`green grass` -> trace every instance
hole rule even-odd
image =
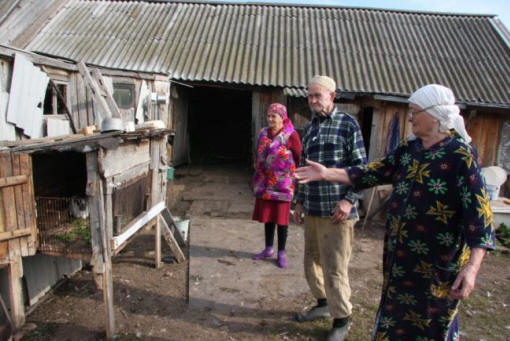
[[[89,219],[75,218],[71,223],[71,231],[63,233],[54,235],[55,238],[63,242],[70,242],[78,240],[78,239],[83,240],[90,242],[91,238],[89,223]]]

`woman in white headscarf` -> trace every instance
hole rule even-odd
[[[469,144],[471,139],[467,133],[452,91],[444,86],[432,84],[423,87],[414,92],[409,99],[409,119],[412,124],[413,136],[402,142],[398,148],[384,159],[371,163],[365,167],[352,167],[341,169],[331,169],[307,160],[308,166],[296,170],[296,177],[303,183],[320,180],[335,181],[353,185],[357,190],[384,184],[393,184],[394,190],[390,199],[384,249],[383,265],[384,282],[373,338],[379,340],[458,340],[458,302],[469,296],[474,287],[476,276],[487,249],[493,249],[495,244],[493,223],[488,194],[481,176],[475,152]]]

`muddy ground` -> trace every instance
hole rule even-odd
[[[313,298],[307,290],[302,268],[302,226],[291,225],[288,248],[291,265],[288,269],[278,269],[272,260],[262,263],[251,261],[251,257],[263,244],[263,233],[250,220],[252,200],[249,190],[249,170],[224,168],[206,169],[199,167],[177,168],[175,179],[169,186],[171,211],[176,215],[189,215],[191,219],[191,247],[183,249],[190,260],[180,264],[173,263],[169,248],[163,242],[163,253],[167,260],[159,270],[154,268],[153,231],[143,231],[114,259],[113,266],[115,312],[118,340],[321,340],[329,328],[329,321],[298,323],[293,320],[294,313],[314,304]],[[28,313],[26,327],[20,335],[23,340],[101,340],[105,338],[104,308],[102,292],[96,289],[90,271],[86,269],[65,280]],[[510,340],[510,256],[495,251],[487,257],[479,276],[475,292],[462,306],[462,340]],[[353,257],[350,267],[354,321],[348,341],[368,340],[377,306],[381,280],[381,259],[383,228],[381,222],[373,222],[363,230],[357,229]],[[228,233],[229,228],[244,228],[245,233]]]

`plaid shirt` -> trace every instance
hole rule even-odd
[[[330,168],[343,168],[348,166],[363,165],[367,163],[366,154],[361,131],[357,122],[354,118],[347,114],[340,112],[336,109],[321,122],[320,118],[316,115],[306,127],[303,136],[303,149],[301,161],[302,166],[306,159],[318,162]],[[348,219],[358,218],[357,205],[357,200],[361,198],[361,193],[353,191],[351,186],[325,181],[319,181],[302,185],[298,187],[297,203],[302,204],[304,213],[310,216],[329,217],[340,200],[345,199],[354,204]]]

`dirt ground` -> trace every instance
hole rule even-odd
[[[235,226],[251,226],[250,216],[253,200],[249,191],[249,171],[224,168],[209,169],[188,167],[176,170],[176,178],[169,184],[170,204],[174,215],[188,215],[191,219],[191,247],[183,249],[189,261],[179,264],[173,262],[169,248],[163,243],[163,253],[167,260],[159,270],[154,268],[153,231],[143,231],[114,259],[113,266],[115,313],[118,340],[322,340],[331,324],[326,320],[304,323],[294,322],[295,313],[315,303],[306,287],[302,267],[302,227],[295,225],[290,226],[288,249],[291,266],[287,269],[278,269],[272,261],[261,263],[251,261],[251,256],[263,245],[263,229],[249,228],[257,237],[245,237],[243,244],[233,241],[244,239],[240,234],[224,232]],[[65,280],[29,312],[21,340],[101,340],[105,338],[105,317],[102,292],[95,287],[90,270],[85,269]],[[510,340],[510,256],[495,251],[487,257],[479,276],[475,292],[462,306],[462,340]],[[358,227],[350,269],[354,321],[348,341],[368,340],[376,311],[381,283],[381,262],[383,227],[380,222],[373,222],[362,231]]]

